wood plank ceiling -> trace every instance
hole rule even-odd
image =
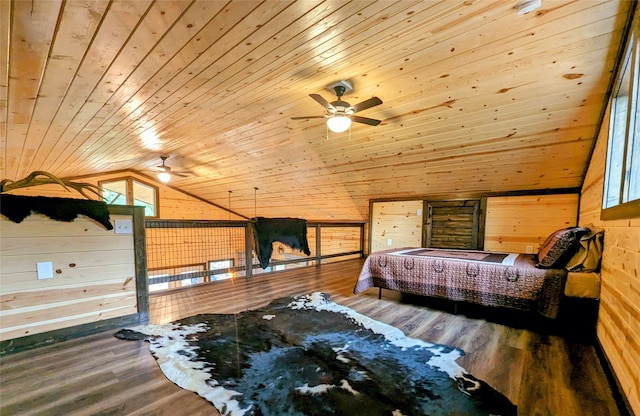
[[[446,1],[217,1],[15,0],[0,2],[0,131],[3,139],[0,178],[19,179],[38,169],[64,177],[126,169],[153,170],[162,154],[171,155],[167,163],[175,169],[190,169],[195,175],[172,180],[173,185],[225,207],[232,190],[231,208],[245,215],[294,216],[317,220],[367,220],[369,199],[580,187],[589,156],[631,1],[544,0],[540,9],[522,16],[516,13],[517,0]],[[383,120],[377,127],[354,123],[351,133],[328,134],[324,119],[290,120],[293,116],[322,115],[325,110],[307,95],[318,94],[333,102],[335,95],[325,86],[340,80],[351,80],[355,89],[343,99],[353,104],[377,95],[384,103],[358,114]]]

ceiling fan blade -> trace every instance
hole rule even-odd
[[[318,94],[310,94],[309,96],[317,102],[326,109],[328,110],[333,108],[333,107],[325,98]]]
[[[298,117],[291,117],[292,120],[312,119],[326,118],[326,116],[302,116]]]
[[[378,126],[381,122],[381,120],[372,119],[372,118],[363,117],[355,115],[351,115],[350,117],[352,121],[369,125],[374,126]]]
[[[377,97],[373,97],[369,99],[354,105],[351,108],[355,111],[353,112],[358,112],[375,106],[379,105],[383,103],[382,100]]]

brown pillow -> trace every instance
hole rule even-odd
[[[589,228],[575,227],[569,227],[569,228],[558,230],[549,235],[538,251],[538,262],[537,267],[544,268],[560,268],[564,267],[564,263],[574,254],[581,236],[589,232]]]

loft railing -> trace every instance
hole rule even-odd
[[[173,220],[147,219],[145,223],[147,266],[150,292],[177,288],[227,279],[233,277],[249,277],[259,274],[300,267],[318,266],[324,262],[364,257],[364,223],[356,222],[307,222],[307,238],[311,253],[310,257],[279,242],[273,243],[273,253],[267,269],[261,269],[255,254],[250,223],[245,221]]]

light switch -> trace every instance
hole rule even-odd
[[[37,278],[40,280],[47,279],[51,279],[54,277],[53,274],[53,263],[51,262],[38,262],[36,263],[37,269]]]
[[[116,219],[115,222],[115,233],[118,234],[132,234],[133,232],[133,227],[132,220],[130,219]]]

